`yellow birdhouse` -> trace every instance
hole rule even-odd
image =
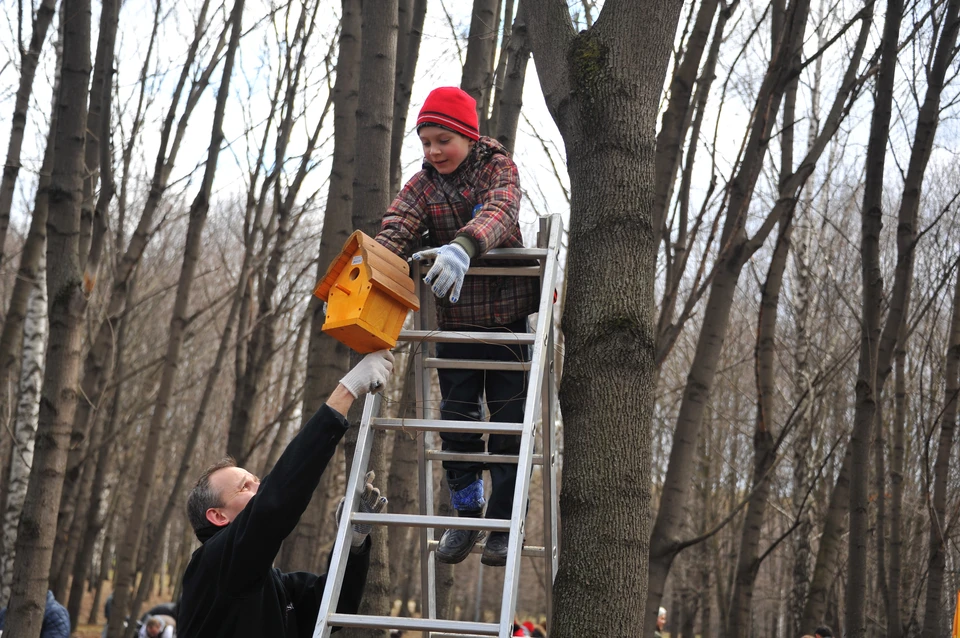
[[[323,331],[359,353],[367,353],[395,347],[404,321],[409,310],[419,310],[419,303],[406,261],[358,229],[348,238],[338,258],[331,263],[325,275],[315,288],[314,294],[328,303]]]

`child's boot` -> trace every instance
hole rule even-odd
[[[455,564],[463,561],[476,543],[480,534],[480,530],[458,529],[447,529],[441,537],[436,552],[436,559],[442,563]],[[479,518],[483,517],[483,509],[485,502],[483,496],[483,479],[478,479],[469,485],[459,490],[451,491],[453,506],[459,517]]]

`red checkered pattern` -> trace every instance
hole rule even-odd
[[[425,162],[421,171],[408,181],[383,217],[377,241],[401,256],[408,257],[417,249],[448,244],[458,235],[467,235],[477,244],[480,256],[494,248],[521,248],[523,244],[518,222],[521,195],[517,168],[502,145],[492,138],[482,136],[459,168],[451,175],[443,176]],[[539,299],[539,280],[531,277],[492,277],[467,275],[457,304],[451,304],[447,298],[437,299],[438,323],[441,329],[467,329],[473,326],[492,327],[505,325],[536,312]],[[516,262],[474,259],[472,266],[523,265]],[[428,232],[427,242],[421,246],[421,237]]]

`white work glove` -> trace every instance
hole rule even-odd
[[[462,285],[470,263],[470,258],[465,249],[455,242],[441,247],[417,252],[411,257],[415,260],[434,258],[435,262],[424,278],[425,283],[432,284],[432,290],[438,298],[444,298],[450,291],[450,301],[455,304],[459,299]]]
[[[358,505],[358,512],[365,513],[379,513],[386,507],[388,500],[385,496],[381,496],[380,490],[372,485],[376,475],[374,471],[369,471],[366,475],[364,481],[364,488],[359,498]],[[357,549],[363,546],[372,529],[372,524],[356,523],[352,527],[351,548]],[[338,527],[341,519],[345,498],[342,498],[336,512],[336,519]]]
[[[359,398],[362,394],[377,392],[384,387],[393,370],[394,356],[389,350],[380,350],[367,355],[339,381],[355,398]]]

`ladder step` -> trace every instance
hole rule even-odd
[[[483,370],[495,370],[521,372],[530,370],[531,364],[529,361],[507,361],[431,358],[424,358],[424,365],[429,368],[446,369]]]
[[[480,276],[495,276],[499,277],[510,276],[516,276],[539,277],[542,269],[538,266],[515,266],[513,267],[474,267],[469,269],[466,274]]]
[[[376,524],[423,528],[464,529],[472,529],[484,531],[509,531],[511,521],[507,519],[492,519],[459,517],[455,516],[433,516],[409,514],[371,514],[355,512],[351,518],[351,522],[358,523]]]
[[[371,421],[371,426],[378,429],[391,430],[451,432],[468,432],[522,435],[524,427],[523,423],[490,422],[482,421],[464,421],[421,419],[374,418]]]
[[[429,460],[450,461],[476,462],[489,463],[518,463],[518,455],[479,453],[464,453],[439,450],[426,450],[426,455]],[[543,465],[543,458],[542,454],[533,454],[533,465]]]
[[[495,623],[485,623],[422,618],[360,615],[335,613],[329,615],[328,621],[331,626],[370,628],[395,629],[407,631],[420,631],[445,632],[454,636],[474,635],[479,636],[497,636],[499,632],[499,625]]]
[[[543,546],[528,546],[524,545],[522,549],[522,556],[537,558],[541,558],[546,554]],[[472,548],[470,553],[477,554],[481,554],[486,543],[477,542]],[[429,543],[429,550],[434,552],[439,543],[439,540],[431,540]]]
[[[515,333],[503,331],[450,331],[428,330],[402,330],[398,338],[400,342],[418,342],[469,343],[480,342],[498,345],[527,345],[535,343],[535,335],[531,333]]]

